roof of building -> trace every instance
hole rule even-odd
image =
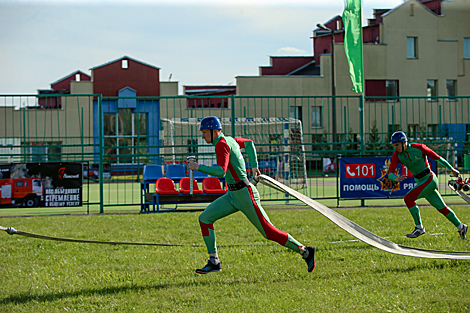
[[[53,85],[54,85],[70,77],[80,73],[87,76],[87,77],[91,78],[91,76],[79,70],[76,71],[63,77],[52,83],[50,84]]]
[[[343,18],[339,15],[337,15],[333,17],[325,23],[323,24],[326,25],[334,21],[334,20],[339,18],[341,19]],[[329,33],[329,31],[328,30],[324,30],[320,28],[317,27],[314,31],[319,32],[320,32],[324,31]]]
[[[109,65],[110,64],[123,60],[131,60],[138,63],[154,68],[159,70],[160,68],[143,62],[139,61],[128,56],[124,56],[120,58],[106,63],[101,65],[90,68],[90,70],[92,70]]]
[[[430,9],[426,4],[427,3],[435,1],[436,0],[422,1],[416,0],[416,2],[417,2],[427,10],[431,13],[435,15],[439,15],[438,14]],[[404,2],[399,5],[398,5],[392,9],[391,9],[387,12],[382,15],[384,17],[390,14],[398,9],[402,6],[409,1],[405,2]],[[443,0],[440,2],[445,1]],[[442,16],[442,13],[441,14]]]

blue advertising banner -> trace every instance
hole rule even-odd
[[[391,156],[389,157],[368,157],[346,158],[341,158],[339,163],[340,177],[340,198],[345,199],[389,198],[398,198],[403,197],[412,189],[416,186],[414,178],[407,168],[400,163],[398,165],[395,174],[398,176],[403,174],[409,177],[402,182],[396,184],[392,189],[388,188],[382,181],[388,171],[391,161]],[[436,161],[427,159],[434,173],[436,173],[437,165]]]

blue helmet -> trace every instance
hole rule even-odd
[[[391,144],[402,142],[404,142],[408,141],[408,140],[405,133],[401,131],[396,131],[398,132],[394,132],[391,137]]]
[[[208,129],[210,130],[217,129],[222,129],[222,127],[220,121],[217,117],[213,116],[208,116],[210,117],[205,117],[201,122],[199,131]]]

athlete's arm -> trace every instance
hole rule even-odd
[[[224,177],[226,174],[229,162],[230,152],[230,148],[227,144],[223,138],[215,145],[215,150],[217,157],[217,166],[207,166],[203,164],[199,165],[199,171],[216,177]]]
[[[399,162],[398,153],[399,152],[394,152],[394,155],[393,153],[392,158],[388,172],[388,175],[385,176],[389,178],[389,179],[393,181],[398,181],[395,179],[400,178],[403,176],[398,176],[394,173]],[[400,181],[403,180],[402,178]]]
[[[448,163],[448,161],[441,157],[436,161],[440,164],[446,168],[446,169],[451,170],[454,168]]]
[[[420,144],[418,145],[412,145],[424,152],[423,153],[423,154],[431,159],[435,160],[436,161],[444,167],[449,170],[453,172],[451,173],[457,178],[459,174],[460,176],[460,172],[449,164],[448,161],[439,155],[434,151],[425,145],[424,144]]]
[[[444,158],[441,157],[436,161],[440,164],[452,172],[453,176],[458,177],[460,174],[460,172],[449,164]]]
[[[252,170],[252,173],[255,180],[257,180],[259,175],[261,174],[260,169],[259,171],[258,164],[256,148],[253,141],[249,139],[241,138],[235,138],[236,142],[239,144],[240,148],[244,148],[248,156]]]
[[[234,138],[241,148],[244,148],[246,153],[247,153],[250,163],[251,166],[254,170],[254,168],[258,168],[258,164],[256,148],[253,141],[249,139],[241,138]]]

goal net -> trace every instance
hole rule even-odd
[[[268,175],[298,191],[308,195],[305,149],[304,145],[301,120],[290,118],[267,117],[265,118],[235,118],[232,126],[232,118],[220,118],[224,134],[228,136],[252,139],[256,147],[258,159],[258,167],[263,174]],[[216,164],[215,148],[202,139],[199,127],[202,118],[173,118],[169,119],[162,119],[160,135],[161,147],[160,151],[165,163],[183,163],[188,155],[197,155],[198,163],[210,166]],[[288,195],[283,195],[276,191],[258,183],[258,189],[262,198],[268,200],[287,199]],[[244,155],[248,173],[251,178],[251,165],[245,152]]]

